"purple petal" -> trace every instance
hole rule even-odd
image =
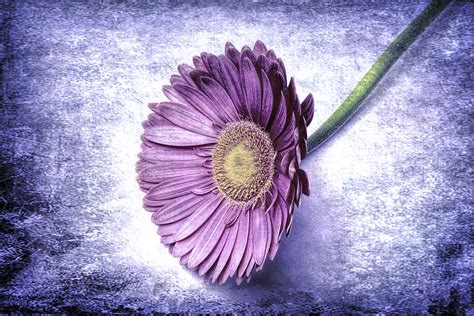
[[[287,221],[288,221],[288,217],[291,217],[289,210],[289,206],[288,205],[282,196],[279,193],[279,196],[275,205],[279,208],[281,216],[281,222],[279,231],[278,236],[278,240],[281,240],[283,234],[285,230]]]
[[[149,148],[143,150],[139,155],[141,159],[154,163],[164,161],[189,160],[193,160],[197,159],[195,152],[191,149],[187,149],[172,147],[164,146],[156,144],[156,146]]]
[[[149,167],[154,165],[153,163],[146,161],[141,160],[137,162],[136,165],[135,171],[138,173],[142,170]]]
[[[207,69],[204,64],[200,56],[194,56],[193,59],[193,63],[195,67],[195,69],[205,72],[207,72]]]
[[[204,187],[210,184],[215,184],[211,176],[207,177],[191,177],[173,178],[165,180],[161,182],[156,186],[151,189],[147,194],[147,198],[150,200],[167,200],[179,197],[185,195],[190,194],[192,190]]]
[[[270,247],[269,252],[269,256],[270,260],[273,260],[275,256],[278,249],[279,243],[279,237],[282,231],[281,226],[282,228],[282,213],[281,209],[277,204],[272,210],[270,213],[271,217],[272,229],[272,238]]]
[[[307,196],[311,195],[310,194],[310,188],[309,181],[308,177],[306,173],[303,169],[299,169],[298,171],[299,179],[301,180],[302,186],[302,192]]]
[[[239,277],[243,277],[250,263],[253,253],[253,225],[252,221],[254,217],[249,214],[249,226],[248,237],[244,253],[238,269],[237,274]],[[249,213],[252,211],[250,210],[246,211],[243,212]]]
[[[191,252],[200,236],[200,230],[198,230],[191,235],[186,238],[175,243],[172,251],[172,255],[178,257],[188,254],[188,258],[186,264],[188,264],[189,258],[191,254]],[[205,222],[201,228],[202,229],[208,225]],[[172,240],[176,239],[172,235]]]
[[[278,151],[282,150],[286,148],[290,145],[291,145],[294,137],[295,131],[295,117],[293,113],[288,122],[287,125],[284,130],[278,137],[274,142],[275,149]]]
[[[216,184],[214,180],[210,177],[206,185],[199,187],[194,188],[192,191],[193,194],[199,195],[203,195],[207,194],[211,192],[216,188]]]
[[[264,207],[265,213],[269,212],[273,207],[276,201],[278,194],[278,192],[275,186],[275,184],[274,183],[268,192],[268,197],[265,201]]]
[[[200,228],[212,215],[219,207],[223,199],[222,195],[211,195],[211,196],[206,202],[206,203],[197,208],[195,212],[189,217],[179,230],[175,237],[176,241],[182,240],[190,235]]]
[[[222,83],[222,81],[220,73],[220,68],[219,61],[218,57],[212,54],[209,54],[207,58],[208,64],[208,71],[211,77],[217,81],[217,82]]]
[[[221,55],[219,59],[221,73],[221,77],[223,85],[233,103],[240,114],[244,114],[246,111],[243,107],[243,95],[240,86],[239,73],[237,69],[233,63],[226,57]]]
[[[267,49],[265,45],[261,40],[257,40],[254,45],[254,46],[253,50],[255,55],[257,56],[261,55],[265,55],[268,50]]]
[[[249,264],[248,262],[247,269],[245,271],[245,275],[248,279],[252,273],[255,267],[255,260],[252,255],[252,257],[250,259]]]
[[[238,224],[239,228],[238,229],[238,233],[234,247],[230,259],[228,271],[228,275],[231,276],[237,271],[242,260],[249,241],[250,216],[248,211],[242,210],[240,213]]]
[[[211,157],[214,149],[214,146],[203,146],[199,147],[194,147],[193,150],[196,155],[200,157],[205,157],[203,158]]]
[[[207,72],[209,72],[209,68],[208,57],[209,53],[203,52],[201,54],[201,59],[205,67]]]
[[[231,255],[235,245],[239,226],[235,225],[230,228],[228,228],[229,234],[221,253],[215,269],[212,279],[214,283],[224,270],[225,266],[229,264],[229,259]],[[227,278],[220,281],[220,283],[224,283]]]
[[[271,217],[270,214],[266,213],[267,227],[267,240],[265,249],[264,260],[262,263],[262,264],[259,269],[260,271],[268,255],[269,251],[272,241],[273,236],[272,227]]]
[[[211,78],[207,77],[201,77],[200,87],[203,92],[212,100],[217,107],[220,107],[228,122],[233,121],[238,121],[239,117],[238,110],[231,99],[228,94],[224,89],[218,82]]]
[[[192,87],[198,88],[197,87],[195,83],[192,79],[189,74],[191,71],[195,70],[194,68],[186,64],[182,64],[178,66],[178,70],[180,74],[187,84],[188,84]]]
[[[253,65],[250,59],[246,57],[242,61],[240,72],[241,83],[242,85],[242,89],[247,110],[251,117],[255,121],[260,121],[261,94],[260,81]]]
[[[229,211],[225,220],[225,225],[229,227],[230,226],[234,225],[234,224],[237,220],[239,217],[241,211],[241,207],[235,206]]]
[[[215,130],[213,126],[213,122],[196,110],[192,106],[185,104],[179,104],[168,102],[162,102],[156,107],[155,111],[177,126],[195,133],[211,137],[215,137],[218,135],[218,131]]]
[[[220,124],[221,126],[225,126],[225,121],[221,114],[221,112],[207,96],[198,90],[188,86],[179,84],[172,87],[186,100],[186,102],[195,108],[199,112],[205,116],[211,121],[216,124]]]
[[[152,221],[158,225],[169,224],[177,222],[191,215],[197,207],[205,202],[207,197],[197,197],[191,194],[190,194],[177,198],[172,201],[168,201],[166,206],[163,207],[152,215]]]
[[[210,137],[198,134],[195,133],[182,128],[175,125],[170,125],[168,126],[157,126],[151,127],[146,129],[143,135],[148,140],[159,144],[179,147],[194,146],[206,145],[211,144],[215,144],[218,140],[214,137]]]
[[[145,128],[160,125],[170,125],[170,122],[160,115],[159,115],[155,113],[152,113],[148,115],[148,119],[143,123],[147,122],[146,123],[144,127]],[[149,103],[149,108],[153,110],[155,107],[156,109],[157,104],[153,103]]]
[[[278,136],[282,133],[286,126],[287,116],[287,111],[285,98],[283,94],[283,92],[281,92],[280,101],[279,105],[276,110],[275,115],[270,123],[270,135],[272,139],[272,140],[276,140]]]
[[[294,185],[296,191],[295,196],[295,202],[297,206],[300,206],[300,202],[302,186],[298,176],[298,173],[295,173],[293,181],[293,185]]]
[[[227,41],[225,48],[225,54],[228,59],[236,66],[234,67],[240,68],[240,52],[236,49],[234,45],[228,42]]]
[[[298,145],[299,145],[300,152],[301,156],[301,160],[305,158],[307,154],[307,143],[306,138],[301,138]]]
[[[230,233],[229,230],[225,229],[222,234],[217,243],[210,253],[204,259],[198,266],[199,268],[197,273],[201,276],[208,272],[209,271],[212,277],[215,273],[215,269],[212,269],[212,271],[210,271],[211,267],[215,264],[221,255],[222,251]],[[192,267],[192,265],[190,261],[189,260],[188,265],[188,266]]]
[[[177,83],[183,84],[187,84],[186,80],[185,80],[179,75],[172,75],[170,78],[170,83],[173,84],[179,84]]]
[[[281,58],[277,58],[277,61],[280,67],[282,73],[286,83],[287,80],[286,69],[284,64]]]
[[[269,80],[265,72],[261,70],[262,78],[262,98],[260,116],[260,125],[265,128],[267,128],[269,121],[271,117],[273,106],[273,94],[271,85]]]
[[[294,149],[289,149],[285,151],[281,151],[279,152],[277,157],[280,157],[278,156],[282,155],[281,159],[279,163],[277,163],[277,166],[278,170],[284,174],[288,174],[288,170],[291,159],[295,156],[295,149],[293,148]]]
[[[270,51],[267,51],[266,55],[267,59],[271,62],[276,62],[277,60],[277,58],[273,50],[268,50]]]
[[[301,117],[301,109],[296,92],[296,87],[294,79],[294,77],[291,77],[287,90],[288,94],[287,101],[290,106],[290,107],[295,113],[296,117]]]
[[[140,171],[138,178],[143,181],[151,183],[158,183],[162,181],[170,178],[189,177],[200,177],[207,178],[211,175],[207,169],[200,167],[192,167],[184,168],[178,167],[178,165],[174,168],[168,168],[164,169],[160,164],[156,164]]]
[[[312,94],[309,94],[304,100],[301,104],[302,112],[303,115],[306,121],[306,125],[309,126],[313,118],[314,112],[314,103]]]
[[[180,264],[186,266],[190,256],[191,252],[190,251],[184,255],[180,257]],[[173,249],[169,252],[173,253],[174,249]]]
[[[268,72],[270,65],[269,61],[268,60],[264,55],[259,55],[261,56],[258,56],[256,64],[256,68],[258,68],[264,71],[264,72]]]
[[[254,209],[256,210],[251,210],[252,214],[252,220],[253,242],[253,257],[257,265],[262,265],[265,258],[265,251],[267,240],[268,234],[267,227],[267,220],[266,215],[264,211],[260,209]]]
[[[229,207],[226,203],[220,207],[218,207],[218,211],[213,214],[212,215],[209,221],[209,225],[200,233],[201,236],[192,252],[188,265],[190,268],[197,267],[211,252],[219,241],[224,231],[225,227],[224,220]]]
[[[276,172],[274,178],[274,182],[281,196],[287,199],[289,191],[290,191],[291,183],[291,178],[288,177],[282,174],[283,173]]]
[[[256,63],[256,57],[252,50],[248,46],[244,46],[241,51],[240,62],[241,68],[242,66],[243,61],[245,58],[249,58],[253,65],[254,64]]]
[[[165,95],[170,101],[182,104],[186,103],[185,99],[179,95],[173,87],[174,86],[164,85],[162,88],[162,90]]]

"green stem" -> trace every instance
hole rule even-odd
[[[450,1],[435,0],[422,11],[403,31],[380,56],[358,84],[345,100],[329,118],[308,138],[308,152],[311,152],[333,135],[351,116],[376,86],[390,68],[404,52],[416,39],[434,20],[443,10],[448,5]]]

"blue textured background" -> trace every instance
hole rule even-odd
[[[207,285],[180,267],[160,243],[147,213],[141,209],[141,195],[135,182],[134,166],[139,148],[142,121],[148,113],[146,103],[165,99],[160,90],[180,63],[191,63],[191,57],[205,50],[219,55],[228,39],[239,47],[261,39],[284,59],[288,73],[295,76],[300,98],[312,91],[317,109],[310,131],[314,131],[343,100],[387,45],[426,6],[426,2],[394,4],[389,1],[374,3],[287,1],[282,3],[250,2],[235,4],[204,1],[182,2],[126,1],[3,1],[1,13],[2,104],[0,110],[0,241],[0,311],[70,312],[75,311],[106,312],[114,311],[139,312],[234,311],[392,313],[472,313],[473,239],[473,38],[474,3],[452,3],[391,70],[350,123],[302,164],[310,175],[312,194],[297,211],[291,236],[284,240],[276,259],[254,276],[250,284]]]

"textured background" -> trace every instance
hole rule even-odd
[[[379,312],[472,313],[473,223],[473,36],[474,3],[452,3],[391,70],[350,123],[302,164],[310,175],[312,195],[298,208],[291,237],[284,239],[276,259],[254,276],[250,284],[207,285],[180,267],[160,243],[148,213],[141,209],[141,193],[136,186],[134,166],[148,102],[164,100],[160,89],[180,63],[191,63],[191,57],[205,50],[219,55],[228,39],[239,47],[261,39],[284,59],[288,73],[295,76],[300,97],[313,92],[317,109],[310,131],[314,131],[343,100],[387,45],[426,6],[426,2],[395,4],[388,1],[369,3],[287,1],[279,4],[261,2],[234,4],[204,1],[157,3],[153,1],[32,1],[2,1],[2,104],[0,110],[1,197],[0,230],[0,311],[179,311],[255,311],[375,313]]]

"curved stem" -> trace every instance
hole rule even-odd
[[[311,152],[333,135],[351,116],[376,86],[385,74],[403,53],[416,39],[434,20],[451,1],[435,0],[422,11],[403,31],[380,56],[350,94],[331,116],[308,138],[308,152]]]

